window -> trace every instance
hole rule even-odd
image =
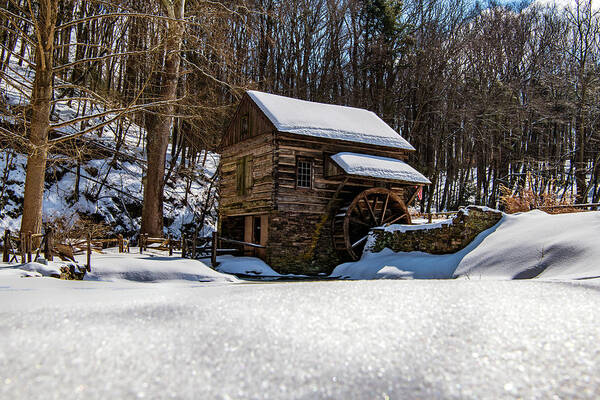
[[[238,196],[243,196],[247,194],[249,189],[252,185],[252,156],[245,156],[237,160],[236,165],[236,187]]]
[[[241,139],[244,139],[248,137],[249,127],[249,123],[248,114],[246,114],[241,117],[240,122],[240,135]]]
[[[246,113],[240,117],[239,125],[240,135],[240,140],[244,140],[248,138],[252,137],[252,116],[250,113]]]
[[[304,159],[297,160],[297,164],[296,173],[297,171],[296,186],[299,188],[312,188],[312,161]]]

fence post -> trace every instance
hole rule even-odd
[[[3,255],[3,262],[9,262],[9,258],[10,240],[10,230],[6,229],[4,234],[4,238]]]
[[[197,243],[197,235],[195,232],[192,239],[192,259],[196,259]]]
[[[186,241],[185,234],[182,233],[181,244],[181,250],[182,258],[185,258],[186,256]]]
[[[89,273],[91,270],[91,250],[92,252],[91,245],[91,234],[89,231],[87,234],[87,263],[86,268]]]
[[[27,263],[32,262],[32,249],[33,245],[32,238],[32,233],[30,230],[27,234],[26,239],[26,245],[27,259]]]
[[[168,240],[169,256],[172,256],[173,254],[173,247],[172,238],[170,234],[168,236]]]
[[[26,235],[22,233],[20,233],[20,241],[19,245],[20,249],[19,248],[21,255],[21,263],[24,264],[26,263],[26,247],[25,249],[26,243],[25,244],[26,239]]]
[[[119,253],[123,253],[124,251],[124,241],[123,236],[124,235],[120,234],[118,236],[118,245]]]
[[[212,236],[211,257],[211,265],[213,268],[217,266],[217,260],[216,262],[218,244],[217,246],[218,236],[217,231],[214,231]]]
[[[46,231],[46,236],[44,252],[45,259],[49,261],[53,261],[53,230],[52,228],[47,228]]]

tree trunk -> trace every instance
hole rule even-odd
[[[37,28],[39,41],[36,48],[36,68],[31,101],[32,114],[29,137],[29,146],[26,175],[23,210],[21,226],[21,233],[40,233],[42,225],[42,209],[47,153],[47,147],[51,101],[53,90],[53,69],[54,33],[57,15],[58,0],[53,0],[40,3]]]
[[[575,172],[574,172],[576,184],[576,203],[581,204],[586,203],[587,184],[586,179],[586,170],[587,165],[585,157],[585,125],[583,113],[583,105],[579,105],[579,110],[577,111],[575,127],[576,127],[575,149],[574,160]],[[585,95],[585,91],[584,89],[582,96],[583,98]]]
[[[153,236],[162,236],[163,226],[163,195],[166,159],[166,155],[175,107],[173,103],[169,103],[159,109],[157,115],[148,118],[147,131],[147,167],[146,183],[144,187],[144,201],[143,205],[141,231]],[[184,15],[185,0],[169,2],[168,0],[163,0],[163,4],[167,9],[169,17],[165,50],[166,52],[160,100],[174,102],[176,99],[180,65],[180,52],[184,27],[181,21]]]

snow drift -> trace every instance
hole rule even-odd
[[[217,258],[219,264],[216,269],[217,271],[229,274],[262,277],[280,277],[283,276],[276,272],[267,264],[261,259],[254,257],[236,257],[229,255],[224,255]]]
[[[589,212],[570,214],[550,215],[536,209],[535,211],[505,216],[495,232],[489,236],[460,262],[454,274],[456,277],[514,279],[540,278],[547,279],[579,279],[600,277],[600,247],[598,243],[600,232],[600,212]]]
[[[159,252],[140,254],[133,249],[131,253],[118,253],[116,249],[105,249],[102,254],[93,254],[92,259],[91,271],[85,275],[84,280],[91,281],[122,281],[145,282],[180,281],[226,283],[232,283],[239,282],[237,278],[231,275],[215,271],[205,264],[197,260],[188,259],[175,256],[167,256]],[[19,265],[0,263],[0,279],[19,277],[60,277],[62,267],[72,264],[57,260],[48,261],[44,264],[33,262]],[[77,255],[76,259],[80,267],[85,265],[86,255]]]
[[[388,249],[378,253],[365,252],[361,260],[340,265],[333,271],[332,276],[351,279],[448,279],[453,278],[476,279],[579,279],[600,278],[600,247],[597,242],[600,232],[600,212],[590,212],[570,214],[552,215],[537,210],[529,212],[503,216],[502,220],[496,225],[478,235],[472,243],[462,250],[453,254],[435,255],[419,252],[403,252],[395,253]]]
[[[92,272],[86,275],[85,280],[98,280],[109,281],[121,279],[142,282],[151,282],[173,280],[181,280],[207,282],[237,282],[235,277],[215,271],[200,261],[184,258],[149,253],[137,254],[132,249],[132,253],[122,254],[110,251],[104,254],[94,254],[92,260]]]

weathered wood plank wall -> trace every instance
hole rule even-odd
[[[273,181],[274,127],[258,108],[245,96],[238,110],[223,139],[221,156],[220,209],[221,216],[242,215],[248,215],[266,212],[273,208],[273,194],[274,188]],[[251,175],[251,183],[244,194],[238,193],[237,183],[238,161],[243,157],[249,157],[249,167]],[[247,135],[242,135],[242,117],[247,117]]]

